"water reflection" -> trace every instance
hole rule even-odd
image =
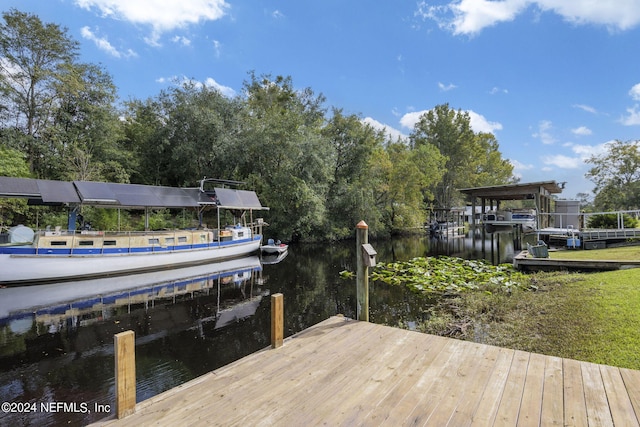
[[[268,346],[270,338],[270,294],[281,292],[284,296],[286,337],[339,313],[355,318],[355,281],[340,279],[339,271],[355,271],[355,242],[341,243],[291,246],[286,257],[275,264],[263,263],[256,257],[184,269],[106,279],[16,288],[0,289],[0,401],[41,403],[60,402],[112,405],[114,401],[114,385],[113,334],[132,329],[136,335],[137,400],[141,401]],[[514,255],[514,241],[510,235],[493,236],[483,242],[467,237],[434,239],[424,236],[370,242],[377,249],[379,262],[409,259],[418,256],[442,254],[504,262]],[[429,302],[403,288],[370,282],[370,321],[391,325],[410,324],[428,315]],[[82,425],[105,417],[104,413],[38,413],[0,413],[0,425]]]
[[[85,403],[91,409],[95,404],[113,404],[113,334],[130,329],[136,332],[137,384],[139,401],[145,399],[212,369],[237,358],[233,352],[220,351],[217,347],[218,335],[227,336],[225,329],[240,325],[245,319],[254,315],[269,291],[261,286],[261,264],[257,256],[237,260],[183,269],[121,277],[46,285],[0,289],[0,400],[4,402],[30,402],[36,410],[29,413],[0,413],[0,425],[55,425],[60,423],[83,424],[109,414],[69,413],[42,413],[39,404],[48,402]],[[215,353],[212,364],[201,363],[206,353]],[[266,331],[253,349],[261,348]],[[190,357],[187,350],[191,350],[196,354]]]

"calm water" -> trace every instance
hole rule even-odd
[[[64,425],[83,425],[107,416],[114,402],[114,375],[113,334],[132,329],[136,336],[137,400],[141,401],[263,348],[270,343],[270,294],[284,293],[285,335],[290,335],[339,313],[355,318],[355,281],[341,279],[338,273],[343,270],[355,271],[355,241],[336,244],[291,246],[287,257],[277,264],[263,264],[257,256],[231,262],[167,272],[81,282],[6,289],[0,289],[0,402],[12,402],[13,406],[0,410],[0,425],[23,426]],[[484,243],[467,238],[436,240],[415,237],[371,242],[377,251],[379,261],[407,260],[417,256],[443,254],[468,258],[484,258],[494,263],[511,261],[514,244],[511,234],[497,234]],[[399,287],[370,283],[370,318],[372,322],[392,325],[411,324],[425,315],[425,301]]]

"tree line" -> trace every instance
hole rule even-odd
[[[0,30],[0,175],[60,180],[84,180],[194,187],[204,176],[245,182],[271,210],[265,214],[270,233],[284,240],[335,240],[352,236],[354,225],[364,218],[372,235],[386,235],[424,224],[430,211],[464,204],[456,189],[515,182],[512,165],[501,154],[494,134],[472,131],[469,114],[442,103],[423,115],[406,139],[395,139],[363,122],[360,116],[326,104],[326,99],[309,88],[296,88],[291,77],[249,73],[240,95],[231,98],[197,82],[182,82],[151,97],[120,102],[110,74],[100,66],[80,62],[79,45],[60,25],[42,22],[37,16],[13,9],[3,14],[4,22]],[[3,201],[3,222],[8,222],[18,209],[27,220],[34,213],[27,207]]]

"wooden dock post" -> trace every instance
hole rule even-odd
[[[357,266],[356,271],[356,288],[357,296],[356,319],[357,320],[369,321],[369,298],[368,275],[368,269],[364,263],[364,257],[362,251],[362,245],[368,243],[368,226],[364,221],[360,221],[356,226],[356,262]]]
[[[283,293],[278,293],[271,296],[271,347],[275,349],[280,347],[283,345],[284,331]]]
[[[135,352],[135,336],[133,331],[130,330],[114,335],[115,373],[116,416],[119,419],[135,413],[136,397]]]

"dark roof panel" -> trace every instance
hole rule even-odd
[[[0,176],[0,196],[7,198],[18,197],[35,196],[35,197],[39,196],[39,192],[36,181],[32,179],[8,177]]]
[[[109,183],[84,181],[74,181],[73,183],[76,187],[83,203],[90,204],[104,204],[115,205],[119,204],[119,201],[114,193],[109,186]]]
[[[213,192],[203,192],[196,188],[179,188],[133,184],[128,184],[82,181],[71,182],[4,177],[0,177],[0,197],[9,198],[28,198],[30,203],[41,204],[81,204],[101,206],[139,208],[143,207],[166,208],[194,207],[211,205],[223,208],[248,210],[253,209],[269,209],[263,208],[255,192],[251,191],[221,188],[215,188]]]
[[[48,204],[55,203],[79,203],[80,199],[74,185],[70,182],[46,180],[37,180],[37,185],[43,202]]]
[[[220,207],[239,209],[263,209],[263,208],[255,192],[251,191],[222,188],[215,188],[215,192]]]

